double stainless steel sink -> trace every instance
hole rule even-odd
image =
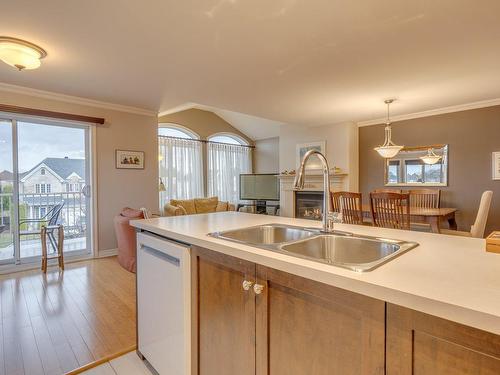
[[[263,225],[212,233],[208,234],[213,237],[278,252],[345,268],[359,272],[370,271],[418,245],[418,243],[382,238],[358,235],[350,233],[337,231],[332,233],[324,233],[315,228],[306,228],[280,224]]]

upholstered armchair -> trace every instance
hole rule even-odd
[[[144,219],[143,211],[125,207],[119,215],[115,216],[114,221],[115,232],[117,240],[118,250],[118,261],[121,266],[131,272],[136,272],[136,236],[135,229],[129,224],[130,220]]]

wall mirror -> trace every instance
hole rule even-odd
[[[436,145],[412,147],[404,147],[395,157],[385,160],[385,176],[384,180],[386,186],[447,186],[448,170],[448,145]]]

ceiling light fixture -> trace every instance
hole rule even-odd
[[[419,158],[426,164],[431,165],[438,163],[437,162],[443,158],[435,153],[433,148],[429,148],[427,153],[428,154]]]
[[[41,64],[40,60],[47,56],[46,50],[34,44],[27,41],[15,38],[3,36],[0,36],[0,60],[4,61],[7,64],[16,68],[20,71],[26,69],[37,69]]]
[[[390,106],[396,99],[388,99],[383,102],[387,105],[387,117],[385,129],[385,140],[383,145],[373,149],[376,151],[384,158],[391,158],[397,155],[404,146],[399,146],[393,143],[391,139],[392,131],[390,119]]]

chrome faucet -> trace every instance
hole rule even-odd
[[[331,206],[330,191],[330,172],[328,162],[325,156],[320,152],[316,150],[309,150],[303,157],[294,182],[294,186],[295,190],[302,190],[304,187],[304,183],[305,167],[308,160],[312,155],[316,155],[322,164],[323,180],[323,218],[322,216],[323,227],[322,231],[328,233],[334,231],[333,224],[333,211]]]

